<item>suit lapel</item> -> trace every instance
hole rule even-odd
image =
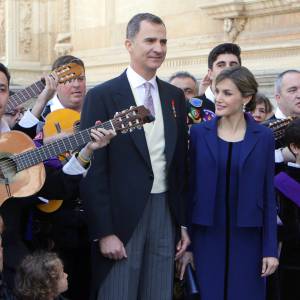
[[[205,122],[204,125],[207,129],[207,133],[204,136],[206,142],[211,153],[215,160],[216,163],[218,159],[218,140],[217,129],[218,117],[217,117],[212,120],[213,121]]]
[[[177,137],[177,131],[176,116],[174,115],[174,111],[176,115],[176,100],[179,101],[174,99],[167,93],[167,89],[163,87],[164,82],[159,79],[157,79],[159,93],[161,104],[163,119],[164,126],[165,146],[165,152],[167,164],[168,169],[172,160],[175,148]]]
[[[113,100],[115,103],[119,112],[129,108],[131,106],[136,106],[136,104],[125,70],[120,76],[118,85],[114,91],[115,93],[113,97]],[[145,136],[144,129],[138,129],[128,133],[135,145],[137,149],[149,167],[151,168],[151,164],[150,157]]]

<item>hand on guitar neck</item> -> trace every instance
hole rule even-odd
[[[53,74],[47,75],[44,76],[44,80],[46,84],[45,87],[40,94],[34,104],[31,110],[31,114],[36,118],[39,119],[47,103],[55,94],[58,82],[58,78],[56,74],[54,72]],[[21,104],[20,104],[11,111],[5,113],[4,117],[10,128],[13,129],[16,124],[21,120],[24,115],[24,109]]]
[[[91,128],[91,133],[92,141],[89,142],[79,153],[77,157],[78,162],[84,167],[89,163],[93,153],[96,150],[104,147],[109,144],[111,139],[117,134],[114,130],[109,130],[102,128],[93,128],[92,130]],[[95,125],[99,125],[101,122],[97,121]]]
[[[38,97],[31,111],[32,114],[37,118],[39,118],[45,107],[48,101],[52,99],[55,95],[58,83],[58,76],[54,72],[49,75],[44,75],[45,85],[46,83],[45,87]]]

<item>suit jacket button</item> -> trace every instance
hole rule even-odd
[[[149,174],[149,179],[153,180],[154,179],[154,175],[152,173],[150,176]]]

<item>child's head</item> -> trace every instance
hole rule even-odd
[[[296,160],[299,156],[300,158],[300,119],[296,119],[290,123],[285,132],[285,141],[289,148],[296,157]]]
[[[64,271],[62,262],[55,253],[39,252],[26,256],[19,267],[16,275],[15,284],[16,294],[18,298],[26,300],[51,300],[68,289],[67,275]]]
[[[254,101],[249,103],[246,107],[246,111],[249,111],[257,122],[261,122],[265,121],[273,110],[273,107],[270,100],[263,94],[261,93],[257,93],[255,98]]]

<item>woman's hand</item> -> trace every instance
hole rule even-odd
[[[195,270],[193,256],[192,252],[188,251],[186,251],[182,257],[177,260],[176,265],[176,272],[179,276],[180,280],[182,280],[185,272],[186,267],[190,262],[192,266]]]
[[[274,273],[276,270],[279,264],[279,262],[277,258],[273,257],[264,257],[262,261],[262,271],[261,276],[264,277],[268,276]]]

